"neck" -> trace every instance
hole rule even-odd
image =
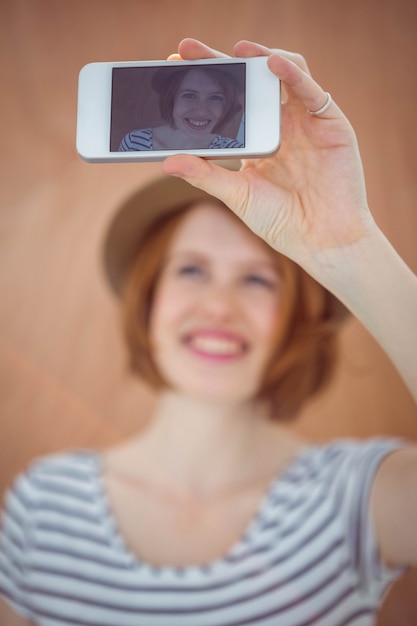
[[[180,488],[182,493],[203,498],[223,490],[248,483],[273,472],[273,467],[278,466],[280,456],[286,462],[293,456],[298,442],[285,429],[268,420],[265,407],[256,403],[244,403],[236,405],[201,402],[197,399],[166,391],[161,397],[148,427],[133,443],[131,451],[138,458],[144,459],[149,473],[163,483],[167,482]]]

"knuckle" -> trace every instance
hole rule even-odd
[[[301,53],[300,53],[295,52],[291,53],[291,60],[298,65],[301,69],[306,70],[307,68],[307,63],[304,57]]]

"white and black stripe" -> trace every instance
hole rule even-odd
[[[119,151],[149,151],[153,150],[153,132],[152,128],[145,128],[131,131],[124,136],[119,147]],[[208,149],[218,149],[241,148],[245,146],[235,139],[224,137],[220,135],[216,135],[211,142]]]
[[[126,134],[123,138],[121,142],[119,147],[119,151],[148,151],[153,150],[153,135],[152,128],[146,128],[132,131]]]
[[[397,441],[380,439],[365,443],[342,441],[329,445],[311,447],[301,453],[284,473],[274,481],[245,534],[223,558],[201,567],[151,567],[129,552],[119,534],[110,510],[101,477],[101,457],[93,452],[75,452],[39,460],[27,474],[20,476],[6,498],[0,556],[0,593],[22,614],[41,626],[241,626],[246,625],[269,626],[371,626],[379,603],[387,587],[401,572],[387,570],[379,563],[369,515],[369,495],[376,469],[385,455],[402,444]]]

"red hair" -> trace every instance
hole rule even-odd
[[[282,420],[295,417],[308,399],[326,386],[335,368],[337,353],[337,337],[341,322],[340,309],[335,309],[333,296],[292,261],[265,245],[281,273],[284,297],[281,305],[280,322],[270,358],[266,365],[257,398],[268,401],[271,417]],[[166,252],[176,230],[187,213],[195,205],[188,205],[158,217],[147,230],[138,246],[138,252],[126,279],[122,295],[123,317],[131,368],[155,389],[168,388],[167,384],[158,371],[152,357],[148,328],[156,286],[163,267]],[[233,216],[228,208],[216,200],[218,205],[223,207]]]
[[[215,132],[220,132],[226,123],[230,121],[239,110],[243,109],[239,103],[238,88],[233,79],[220,69],[203,66],[199,66],[198,70],[203,72],[220,86],[224,94],[225,104],[223,114],[213,130]],[[165,88],[160,90],[159,97],[159,103],[160,111],[162,116],[172,128],[175,128],[173,113],[175,98],[185,77],[192,68],[186,68],[178,71],[165,81]]]

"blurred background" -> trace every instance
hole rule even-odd
[[[0,0],[0,116],[1,130],[0,179],[0,491],[36,456],[72,448],[100,448],[129,436],[144,424],[154,401],[151,392],[128,373],[116,305],[103,280],[100,252],[103,233],[119,201],[134,188],[160,172],[160,164],[86,164],[75,152],[77,81],[79,69],[88,62],[162,59],[175,50],[180,39],[192,35],[231,55],[234,42],[243,38],[304,53],[314,76],[345,111],[357,131],[367,179],[369,202],[377,221],[411,267],[417,272],[417,5],[416,0],[206,0]],[[343,331],[340,367],[331,389],[309,405],[293,428],[314,441],[349,436],[397,435],[417,440],[417,409],[389,361],[358,321],[350,320]],[[389,593],[378,626],[412,626],[417,624],[417,574],[412,571]]]

